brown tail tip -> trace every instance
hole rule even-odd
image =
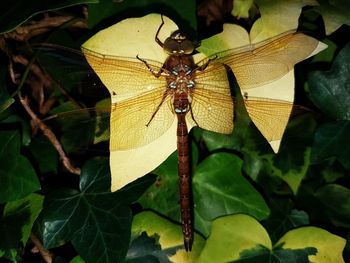
[[[190,252],[192,248],[192,238],[184,238],[184,245],[185,249],[188,253],[189,250]]]

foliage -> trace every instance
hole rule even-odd
[[[1,1],[0,44],[1,53],[0,68],[0,235],[0,262],[49,262],[55,254],[55,262],[310,262],[342,262],[349,260],[350,246],[345,246],[345,239],[349,239],[350,205],[349,175],[350,171],[349,131],[350,65],[349,27],[341,24],[349,24],[349,8],[345,1],[320,1],[320,5],[304,7],[292,0],[284,5],[278,0],[274,6],[270,1],[235,1],[233,15],[229,14],[221,1],[203,1],[197,7],[194,1],[112,1],[60,1],[23,1]],[[298,27],[328,44],[329,48],[321,54],[296,66],[296,103],[304,106],[303,114],[295,115],[290,121],[278,154],[274,153],[250,120],[243,106],[238,102],[235,112],[235,129],[232,135],[223,135],[195,128],[191,132],[193,179],[195,242],[191,253],[184,252],[178,205],[177,157],[175,153],[149,175],[143,177],[115,192],[110,192],[111,185],[109,167],[105,109],[109,107],[109,95],[89,67],[83,56],[70,48],[78,48],[85,40],[98,31],[127,17],[137,17],[154,12],[160,12],[170,17],[193,39],[201,39],[219,33],[222,22],[233,21],[249,29],[261,14],[259,30],[269,28],[283,8],[286,18],[301,14]],[[49,127],[41,130],[37,121],[31,121],[18,95],[29,99],[28,105],[37,117],[54,116],[43,123]],[[51,130],[59,140],[55,143],[46,136]],[[89,14],[88,24],[83,16],[87,9]],[[35,255],[30,250],[34,247],[40,252]],[[57,151],[60,145],[66,154]]]

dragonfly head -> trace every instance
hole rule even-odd
[[[187,39],[185,35],[180,31],[176,30],[165,40],[164,45],[164,49],[167,54],[172,55],[188,55],[192,54],[195,48],[195,46],[193,42]]]

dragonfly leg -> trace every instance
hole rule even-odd
[[[151,122],[156,114],[157,113],[164,102],[166,98],[168,95],[168,91],[166,90],[163,94],[162,98],[159,104],[156,109],[153,113],[150,119],[146,125],[148,127]]]
[[[161,15],[161,19],[162,21],[156,33],[155,38],[156,43],[160,45],[163,49],[164,47],[164,43],[162,43],[160,39],[158,37],[160,31],[164,24],[163,15]]]
[[[137,55],[136,58],[145,64],[146,66],[152,74],[153,75],[157,78],[159,78],[162,74],[164,71],[164,69],[162,68],[157,72],[149,65],[147,61],[141,58]]]
[[[190,102],[189,104],[189,110],[192,118],[195,123],[198,127],[200,127],[196,120],[195,120],[192,109]]]

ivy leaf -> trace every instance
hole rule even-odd
[[[321,4],[316,6],[315,10],[321,14],[324,21],[326,33],[328,35],[332,34],[335,31],[341,26],[344,24],[349,25],[350,25],[350,21],[349,18],[350,12],[347,0],[334,0],[332,1],[320,1]]]
[[[40,195],[35,194],[31,194],[20,200],[18,200],[7,203],[4,209],[2,217],[0,220],[0,234],[2,238],[0,240],[0,257],[3,256],[15,262],[18,249],[18,244],[21,243],[24,245],[27,243],[33,224],[40,212],[42,207],[43,199]]]
[[[211,233],[199,258],[196,262],[202,263],[209,262],[255,262],[269,263],[278,262],[291,262],[295,263],[304,262],[344,262],[342,256],[342,252],[345,246],[345,240],[322,229],[314,227],[303,227],[289,231],[273,246],[266,230],[260,225],[258,221],[247,215],[239,214],[219,218],[214,221],[212,226]]]
[[[186,252],[184,248],[181,226],[170,221],[150,211],[146,211],[140,213],[135,216],[132,225],[132,236],[133,240],[127,255],[127,259],[130,260],[134,257],[140,258],[141,254],[145,259],[147,255],[158,258],[160,261],[155,262],[167,262],[168,259],[171,262],[197,262],[197,259],[204,244],[204,238],[194,232],[194,241],[191,253]],[[139,262],[145,262],[144,260]]]
[[[350,227],[350,190],[347,188],[340,185],[334,184],[330,184],[320,188],[315,192],[315,196],[320,202],[320,210],[331,220],[333,224],[337,226]]]
[[[271,237],[272,241],[275,241],[288,231],[297,227],[310,224],[309,218],[308,214],[304,211],[293,209],[293,203],[289,200],[270,199],[270,205],[271,213],[269,217],[264,224],[269,233]]]
[[[235,213],[245,213],[261,220],[267,218],[270,212],[268,207],[263,198],[246,179],[242,176],[241,171],[242,161],[237,157],[233,155],[225,153],[217,153],[211,155],[202,162],[196,169],[193,180],[193,192],[195,208],[195,228],[206,236],[209,234],[210,225],[212,220],[218,217]]]
[[[318,163],[326,159],[334,157],[338,159],[343,166],[350,172],[350,150],[348,147],[344,147],[344,145],[348,145],[350,142],[349,134],[350,132],[350,121],[344,121],[339,121],[327,123],[320,126],[315,135],[314,142],[312,150],[311,159],[312,163]]]
[[[330,71],[319,71],[311,72],[308,77],[311,98],[314,104],[328,116],[336,120],[350,120],[350,43],[348,43],[339,53],[335,59]]]
[[[62,241],[71,241],[73,245],[83,259],[87,262],[114,262],[123,260],[125,256],[129,244],[131,223],[132,216],[129,206],[130,203],[135,201],[154,180],[149,177],[145,177],[138,180],[117,192],[110,193],[110,176],[108,160],[104,158],[97,158],[87,162],[82,169],[80,184],[80,191],[72,189],[64,189],[51,194],[45,199],[44,208],[42,215],[42,230],[44,245],[48,248],[59,246]]]
[[[20,154],[20,144],[21,142],[19,132],[15,130],[11,131],[0,131],[0,182],[1,180],[0,189],[0,203],[10,201],[17,200],[24,197],[29,194],[40,189],[40,184],[37,178],[34,170],[27,158]]]

